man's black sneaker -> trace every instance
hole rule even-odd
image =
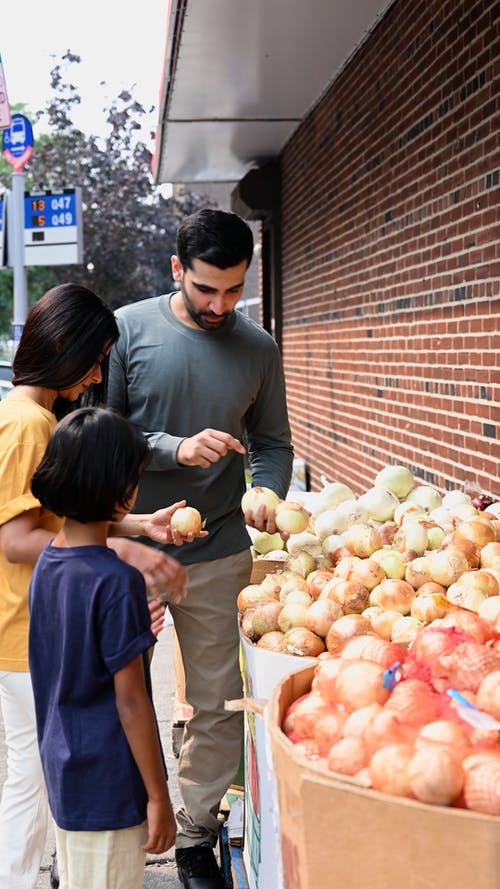
[[[226,884],[216,860],[211,844],[203,842],[203,844],[186,848],[176,849],[175,855],[179,879],[186,889],[226,889]]]

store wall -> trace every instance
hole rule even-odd
[[[499,73],[498,4],[490,0],[445,3],[440,0],[401,0],[393,5],[295,134],[282,153],[282,198],[283,354],[296,455],[306,458],[312,490],[320,488],[320,475],[349,482],[358,493],[371,485],[375,474],[386,462],[402,462],[421,478],[443,490],[472,485],[499,497],[500,417],[499,174]]]

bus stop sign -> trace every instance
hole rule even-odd
[[[20,114],[16,114],[11,116],[11,126],[5,129],[3,133],[2,144],[3,154],[6,160],[13,168],[15,172],[22,172],[24,165],[28,162],[32,155],[33,151],[33,133],[32,126],[28,118]]]

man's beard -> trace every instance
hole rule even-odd
[[[222,315],[216,315],[208,311],[202,312],[197,310],[191,301],[183,286],[182,289],[182,294],[185,308],[191,318],[199,328],[209,331],[212,330],[218,330],[224,327],[233,314],[234,310],[227,312]],[[206,320],[211,318],[216,319],[215,321]]]

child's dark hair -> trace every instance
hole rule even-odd
[[[59,516],[71,518],[81,523],[112,520],[117,504],[126,509],[149,454],[149,447],[144,435],[124,417],[109,408],[85,407],[74,411],[59,422],[50,437],[44,457],[33,475],[31,485],[32,491],[43,507]]]
[[[180,225],[177,234],[176,252],[182,267],[192,269],[193,260],[198,259],[222,269],[232,268],[244,261],[250,266],[253,255],[253,234],[248,224],[237,214],[219,210],[205,208],[185,218]]]

